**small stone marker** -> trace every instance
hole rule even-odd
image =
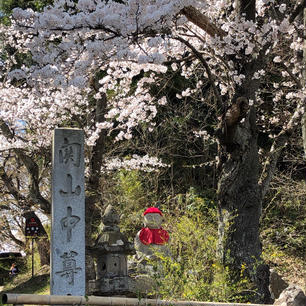
[[[53,141],[52,164],[52,224],[51,247],[51,295],[71,295],[76,296],[85,295],[85,199],[84,168],[84,138],[83,131],[79,129],[62,128],[54,130]]]

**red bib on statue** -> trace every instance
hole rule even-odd
[[[143,244],[148,245],[153,244],[162,245],[168,242],[169,238],[169,235],[167,231],[161,228],[159,229],[152,229],[145,227],[147,228],[142,228],[139,235],[140,240]]]

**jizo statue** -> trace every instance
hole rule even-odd
[[[154,207],[150,207],[143,212],[144,220],[144,226],[137,234],[135,238],[135,248],[137,253],[137,257],[145,259],[146,258],[151,259],[156,253],[160,253],[164,255],[169,256],[170,255],[168,245],[169,239],[169,235],[167,231],[162,228],[163,217],[162,213],[158,208]]]

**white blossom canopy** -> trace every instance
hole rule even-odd
[[[245,74],[237,69],[235,62],[242,58],[248,61],[260,58],[269,59],[253,76],[254,81],[267,82],[267,76],[280,69],[283,77],[270,81],[276,89],[273,93],[274,113],[271,120],[287,126],[297,122],[303,111],[302,103],[305,98],[305,84],[301,83],[303,66],[300,54],[303,48],[302,25],[301,20],[291,18],[295,7],[287,7],[284,3],[278,6],[269,0],[257,1],[255,20],[247,20],[243,17],[237,17],[231,0],[129,0],[125,1],[81,0],[77,1],[55,0],[53,6],[48,6],[41,12],[16,8],[13,13],[12,24],[9,28],[2,26],[1,31],[8,43],[21,53],[31,54],[31,61],[15,69],[13,58],[6,58],[1,63],[1,70],[5,72],[0,84],[1,106],[0,117],[15,133],[15,137],[9,137],[2,132],[0,150],[7,150],[11,148],[39,148],[51,145],[51,132],[54,128],[90,112],[93,107],[89,97],[92,92],[92,77],[101,71],[103,75],[94,96],[97,100],[107,93],[107,112],[103,121],[92,123],[89,119],[84,127],[88,146],[94,145],[102,129],[115,134],[117,141],[132,138],[134,128],[141,123],[147,123],[152,130],[159,105],[167,105],[167,98],[151,96],[148,85],[155,83],[159,76],[171,71],[180,73],[187,79],[197,74],[199,78],[195,87],[184,90],[177,98],[199,97],[203,79],[209,79],[215,89],[216,96],[219,102],[230,100],[236,89],[245,81]],[[284,113],[282,105],[284,100],[295,108],[295,114]],[[134,77],[144,71],[146,75],[136,83],[136,89],[131,92]],[[250,105],[262,103],[260,91],[255,100],[249,100]],[[201,17],[211,24],[212,32],[200,22]],[[192,65],[185,65],[186,54],[192,54]],[[147,162],[159,166],[163,164],[146,156]],[[198,14],[198,23],[189,16],[194,11]],[[197,135],[205,134],[205,131],[198,131]],[[269,14],[273,6],[274,14]],[[199,99],[205,101],[204,96]]]

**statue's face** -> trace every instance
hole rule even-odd
[[[160,228],[162,223],[162,216],[160,214],[156,213],[147,213],[144,217],[144,225],[149,228],[156,229]]]

